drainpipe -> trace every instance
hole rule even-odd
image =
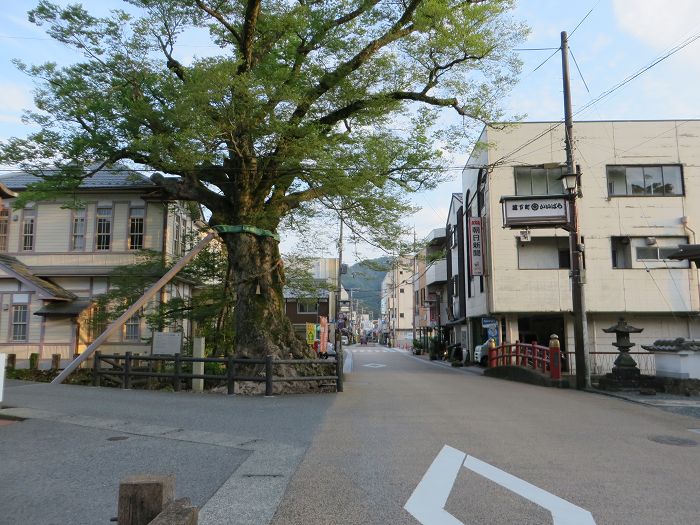
[[[693,244],[697,244],[696,237],[696,232],[688,226],[688,216],[683,216],[680,220],[682,225],[686,231],[690,232],[692,235]],[[687,320],[688,330],[688,338],[693,340],[692,328],[692,324],[689,316]],[[695,271],[696,279],[698,276],[698,271],[700,268],[696,264],[696,273]],[[689,281],[689,285],[691,296],[692,298],[692,285]],[[698,297],[700,300],[700,281],[698,287]]]

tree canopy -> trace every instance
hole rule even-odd
[[[356,232],[378,245],[391,246],[400,238],[401,220],[411,209],[409,194],[433,187],[443,179],[444,150],[460,146],[465,127],[499,118],[499,102],[515,78],[520,64],[511,50],[527,31],[508,16],[515,0],[124,0],[130,5],[105,17],[95,17],[79,4],[63,7],[41,0],[28,17],[56,40],[80,51],[85,59],[71,65],[16,63],[36,80],[35,109],[26,115],[40,130],[24,138],[12,138],[0,147],[0,159],[39,175],[48,166],[61,168],[20,196],[19,203],[75,188],[83,178],[120,160],[154,172],[153,178],[171,198],[198,202],[211,212],[210,224],[249,225],[275,232],[289,219],[303,218],[331,208]],[[284,276],[279,268],[278,246],[267,248],[262,241],[241,235],[225,237],[237,290],[240,315],[249,317],[255,306],[240,309],[241,296],[256,294],[268,301],[275,295],[279,307]],[[192,57],[186,43],[192,34],[209,36],[214,53]],[[261,268],[280,274],[262,283]],[[462,118],[463,124],[449,126],[449,112]]]

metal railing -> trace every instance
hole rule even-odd
[[[608,352],[589,352],[589,365],[591,375],[604,375],[611,372],[615,361],[620,354],[617,350]],[[629,352],[629,354],[636,362],[641,373],[645,375],[655,375],[656,371],[654,354],[646,352]],[[575,352],[567,352],[567,358],[568,372],[566,372],[566,364],[564,369],[565,373],[576,374]]]
[[[343,392],[342,359],[337,356],[335,360],[317,359],[274,359],[271,355],[265,358],[249,359],[235,358],[231,356],[219,358],[199,358],[182,356],[178,354],[171,356],[146,356],[134,355],[130,352],[118,355],[104,355],[96,350],[94,357],[92,380],[94,386],[101,386],[103,379],[107,379],[125,389],[130,389],[134,380],[163,379],[170,380],[174,391],[180,391],[183,383],[193,379],[212,380],[226,383],[228,395],[234,394],[236,382],[265,382],[265,395],[269,396],[273,395],[273,383],[278,382],[296,382],[301,381],[334,382],[337,392]],[[275,367],[283,365],[298,367],[333,367],[333,375],[310,375],[277,377],[273,374]],[[190,370],[192,363],[217,363],[224,366],[224,374],[195,374]],[[250,374],[250,367],[263,367],[263,375],[240,375],[241,370]]]

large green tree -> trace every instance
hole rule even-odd
[[[108,167],[118,161],[165,174],[152,177],[172,198],[196,201],[211,211],[210,225],[248,225],[276,233],[290,217],[307,217],[324,209],[334,209],[357,232],[376,244],[391,244],[399,237],[402,217],[410,210],[407,195],[434,186],[441,178],[442,151],[460,140],[442,120],[450,112],[462,117],[462,126],[498,118],[498,102],[512,82],[519,66],[510,49],[522,38],[525,29],[507,16],[514,0],[127,0],[127,9],[99,19],[79,5],[61,7],[44,0],[28,14],[32,22],[44,27],[51,37],[82,52],[84,60],[69,66],[17,64],[37,80],[36,107],[27,117],[41,128],[26,138],[9,140],[0,148],[0,159],[36,173],[49,164],[62,169],[25,194],[24,199],[36,199],[57,191],[69,191],[92,173],[86,166]],[[283,313],[282,289],[285,279],[277,240],[269,236],[242,232],[221,234],[228,253],[235,298],[234,321],[237,351],[253,354],[285,355],[299,346]],[[180,42],[207,33],[218,54],[188,60]]]

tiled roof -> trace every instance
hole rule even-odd
[[[11,273],[15,274],[19,280],[26,282],[42,290],[47,294],[49,299],[70,300],[77,298],[74,294],[55,284],[47,280],[33,274],[29,268],[18,260],[13,257],[6,255],[0,255],[0,266],[4,267]]]
[[[73,317],[77,316],[93,303],[88,299],[77,299],[70,302],[56,302],[47,304],[35,312],[35,315],[47,317],[65,317],[63,316]]]
[[[98,172],[92,176],[83,180],[80,187],[84,189],[121,188],[127,187],[132,188],[151,188],[158,187],[147,176],[137,171],[132,170],[121,164],[114,164],[110,168],[106,168]],[[12,190],[22,190],[32,183],[41,182],[41,178],[28,173],[19,171],[20,172],[13,172],[0,176],[0,181],[7,187]],[[57,172],[57,170],[47,170],[42,173],[47,176]]]

